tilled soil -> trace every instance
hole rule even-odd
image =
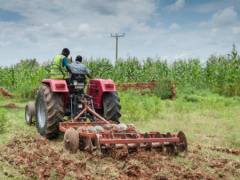
[[[12,108],[19,108],[19,106],[13,103],[9,103],[7,104],[3,107]]]
[[[225,148],[207,147],[203,147],[199,145],[190,144],[190,150],[185,153],[180,153],[177,157],[169,156],[152,151],[140,151],[129,154],[125,149],[118,151],[111,150],[108,154],[102,154],[98,152],[94,152],[92,155],[85,152],[79,152],[75,154],[71,154],[64,149],[62,142],[56,142],[47,140],[39,136],[23,136],[14,139],[10,144],[2,146],[0,152],[0,160],[4,161],[12,166],[22,174],[31,179],[38,179],[42,180],[47,179],[210,179],[238,179],[240,176],[240,161],[235,161],[233,157],[240,156],[237,150],[222,150]],[[14,177],[14,175],[4,172],[7,177]]]
[[[12,94],[4,89],[5,88],[0,87],[0,93],[5,97],[7,97],[14,98],[13,94]]]

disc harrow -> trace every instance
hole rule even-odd
[[[82,151],[86,151],[90,153],[97,151],[104,153],[111,149],[127,149],[130,153],[139,150],[143,150],[148,151],[155,150],[158,152],[164,152],[168,154],[173,155],[187,150],[187,139],[184,133],[181,131],[176,134],[172,134],[168,132],[164,134],[157,131],[153,131],[148,133],[139,132],[135,126],[131,124],[116,124],[113,122],[106,120],[89,107],[86,99],[82,102],[85,108],[71,121],[63,122],[59,123],[59,129],[63,132],[65,132],[64,139],[64,147],[72,153],[76,153],[78,149]],[[77,122],[78,117],[87,111],[96,117],[97,121],[91,122]]]

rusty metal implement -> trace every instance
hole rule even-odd
[[[139,132],[134,125],[130,124],[117,124],[113,122],[106,120],[92,109],[88,103],[86,98],[81,102],[85,108],[71,121],[63,122],[59,123],[59,127],[60,131],[65,132],[64,141],[64,148],[73,153],[77,153],[77,149],[91,153],[96,150],[105,153],[109,150],[114,148],[117,149],[127,148],[129,152],[135,151],[139,149],[151,150],[154,149],[159,152],[165,152],[173,155],[187,150],[187,139],[184,133],[181,131],[177,134],[166,133],[164,134],[157,131],[153,131],[148,133]],[[97,121],[91,122],[77,122],[77,119],[87,111],[96,117]]]

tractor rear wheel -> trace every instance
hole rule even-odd
[[[48,85],[44,84],[43,84],[41,88],[39,90],[37,94],[36,101],[36,126],[37,128],[39,133],[43,136],[48,139],[56,138],[58,136],[59,130],[59,122],[61,122],[63,118],[64,113],[63,108],[63,104],[62,100],[61,93],[53,93]]]
[[[115,92],[106,92],[108,93],[104,93],[102,97],[103,112],[103,116],[106,120],[110,120],[114,121],[118,123],[120,123],[119,119],[121,116],[121,115],[120,111],[121,107],[119,103],[120,103],[120,98],[119,98],[117,93]]]

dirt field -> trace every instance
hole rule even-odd
[[[239,156],[240,152],[232,150],[213,147],[201,147],[201,145],[197,145],[195,146],[190,143],[190,149],[186,153],[180,154],[176,157],[168,156],[164,154],[160,154],[154,151],[141,152],[141,151],[129,154],[123,151],[112,152],[112,153],[106,155],[95,152],[95,153],[91,155],[85,152],[79,152],[76,154],[70,154],[63,149],[62,142],[53,142],[45,139],[39,136],[23,136],[2,147],[0,153],[0,157],[6,161],[22,174],[31,179],[38,179],[42,180],[47,179],[231,179],[240,177],[240,163],[233,160],[235,156]],[[14,178],[14,174],[8,174],[8,172],[3,172],[6,176]],[[204,152],[210,148],[214,156]],[[206,170],[204,173],[202,172],[203,166]],[[2,166],[2,171],[4,171]]]
[[[2,96],[12,98],[14,98],[13,94],[5,90],[4,88],[0,87],[0,94],[1,92]],[[4,107],[13,108],[17,108],[19,107],[15,104],[13,103],[9,103],[5,105],[4,106]]]
[[[113,151],[107,154],[102,154],[98,151],[91,154],[79,151],[75,154],[71,154],[63,148],[63,135],[54,141],[50,141],[40,136],[34,126],[26,126],[24,119],[24,111],[25,103],[15,102],[17,100],[8,98],[4,101],[0,107],[6,111],[9,119],[8,128],[2,136],[8,137],[7,141],[3,138],[0,147],[0,179],[38,179],[42,180],[53,179],[61,180],[74,179],[141,179],[160,179],[164,180],[173,179],[227,179],[240,179],[240,150],[238,144],[233,147],[237,149],[231,149],[220,141],[228,142],[222,137],[227,136],[221,132],[226,131],[226,135],[233,134],[229,140],[234,143],[239,131],[238,120],[231,121],[230,117],[233,116],[237,118],[239,114],[233,114],[239,109],[238,105],[234,108],[231,103],[229,109],[222,108],[218,111],[211,109],[206,113],[203,119],[194,120],[190,128],[186,128],[186,135],[189,140],[193,133],[194,137],[188,144],[188,151],[174,156],[168,156],[165,152],[161,153],[154,151],[145,151],[141,149],[136,152],[130,154],[123,150]],[[182,117],[186,112],[181,110],[181,119],[176,119],[176,113],[173,117],[172,123],[174,124],[173,132],[181,126],[175,124],[180,122],[184,125],[181,129],[185,129],[185,124],[204,113],[191,116],[185,121],[186,116]],[[149,129],[158,129],[158,122],[161,121],[161,126],[165,122],[167,118],[163,118],[163,120],[159,119],[153,122],[143,121],[146,125],[150,126]],[[225,114],[227,120],[219,118],[224,115],[219,114],[228,111],[232,110],[229,116]],[[208,133],[206,126],[199,126],[201,122],[204,125],[203,120],[206,119],[207,127],[212,127]],[[168,121],[170,121],[169,112],[175,113],[177,109],[171,109],[167,112]],[[172,105],[167,102],[167,106],[163,109],[163,111]],[[220,134],[214,127],[221,128]],[[178,103],[176,98],[176,101],[168,101],[172,103]],[[192,134],[189,129],[195,129]],[[219,126],[214,125],[215,122],[219,124]],[[207,146],[213,144],[217,146]],[[152,123],[155,126],[151,127]],[[141,98],[145,96],[140,95]],[[134,124],[139,122],[137,120]],[[229,107],[224,105],[225,108]]]
[[[2,96],[7,97],[14,98],[13,94],[12,94],[4,89],[5,88],[0,87],[0,94],[1,92]]]

